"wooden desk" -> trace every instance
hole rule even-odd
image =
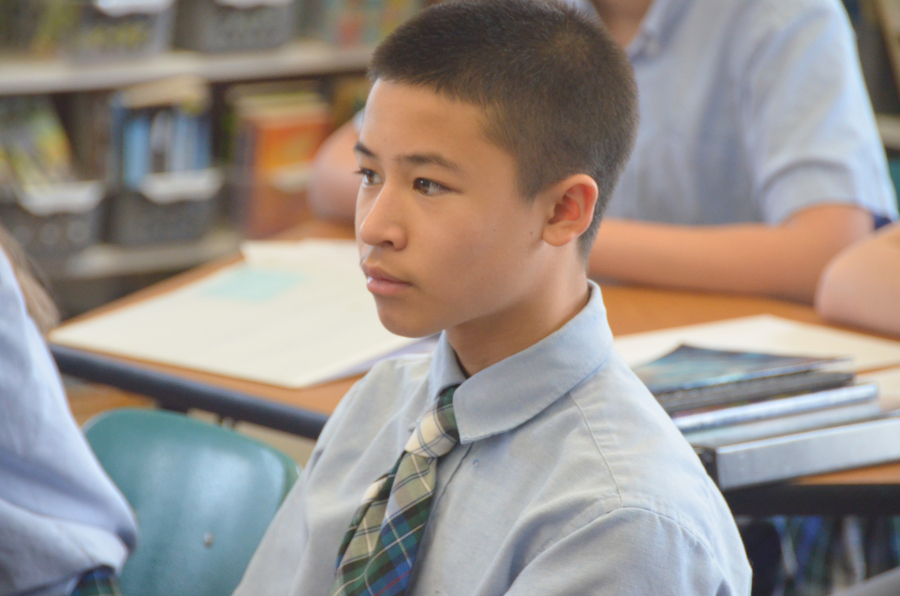
[[[165,408],[180,410],[196,408],[213,412],[223,417],[255,423],[313,438],[317,436],[328,416],[358,377],[304,389],[289,389],[142,361],[51,345],[61,372],[155,398]],[[867,513],[900,514],[900,463],[807,478],[790,483],[730,491],[725,495],[735,514],[834,514]],[[823,323],[810,307],[773,299],[603,284],[602,288],[610,325],[615,336],[766,313],[804,322]],[[202,267],[137,293],[86,315],[92,317],[171,290],[201,277],[239,258]],[[349,237],[352,233],[345,228],[318,222],[311,222],[291,232],[287,237]]]

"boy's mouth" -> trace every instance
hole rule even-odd
[[[379,267],[363,263],[361,266],[366,278],[367,289],[373,294],[385,296],[389,296],[394,295],[411,286],[411,284],[389,274]]]

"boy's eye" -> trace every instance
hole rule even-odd
[[[378,174],[374,171],[366,168],[360,168],[356,173],[363,175],[363,185],[374,185],[380,183],[380,178]]]
[[[431,180],[423,178],[417,178],[413,184],[414,189],[421,194],[428,196],[439,194],[440,192],[448,190],[447,188],[440,184]]]

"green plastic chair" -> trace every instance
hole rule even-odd
[[[117,409],[94,416],[84,427],[85,434],[101,464],[135,510],[140,530],[137,549],[125,564],[120,580],[124,596],[230,596],[240,580],[251,557],[277,510],[298,476],[298,466],[281,452],[241,434],[175,413],[157,410]]]

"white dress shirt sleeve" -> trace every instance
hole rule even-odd
[[[730,585],[709,549],[699,538],[671,519],[648,510],[637,508],[620,508],[600,517],[550,546],[521,572],[509,590],[506,596],[572,596],[588,594],[602,596],[728,596],[749,594],[750,585],[738,586]]]
[[[887,171],[885,158],[859,64],[854,34],[838,1],[759,2],[757,8],[746,12],[749,22],[742,22],[744,39],[734,44],[747,50],[736,54],[738,60],[732,65],[743,87],[739,90],[741,123],[748,155],[754,164],[753,194],[758,197],[764,219],[769,223],[778,223],[804,208],[829,202],[858,205],[880,215],[896,217],[894,194]]]
[[[5,256],[0,251],[0,596],[15,594],[68,594],[79,574],[99,566],[120,567],[136,543],[136,523],[128,504],[101,468],[71,415],[59,376],[45,343],[28,315],[11,267]]]

